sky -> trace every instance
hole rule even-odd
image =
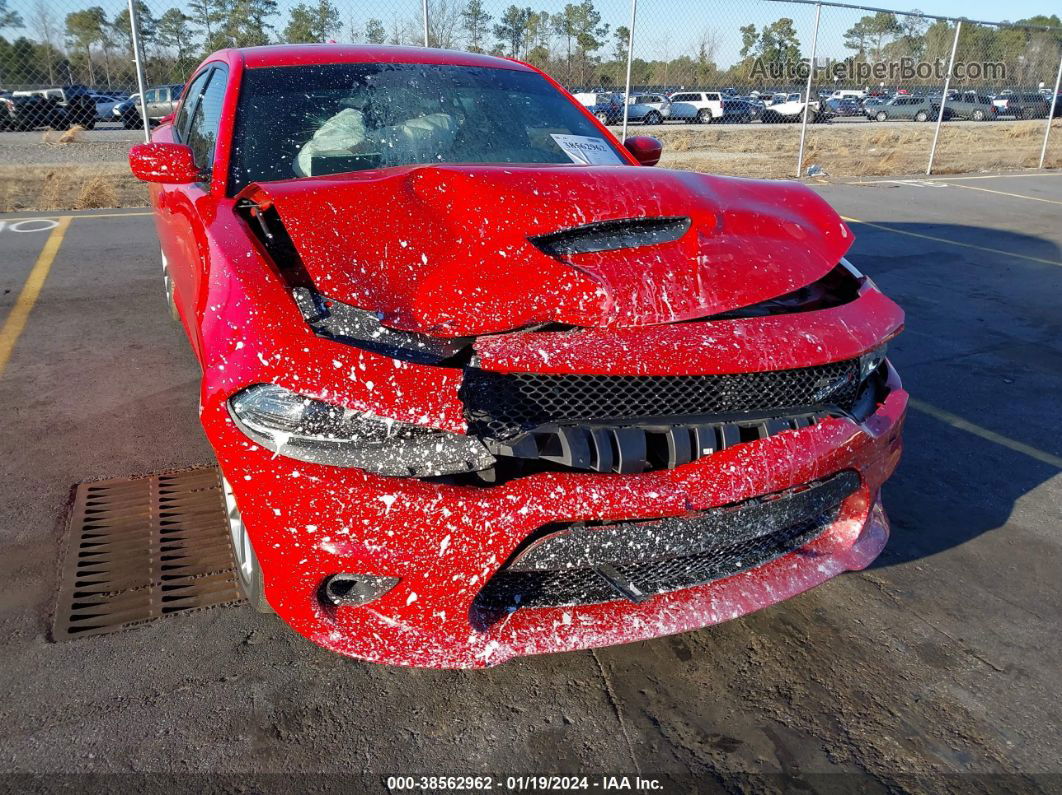
[[[767,0],[638,0],[638,15],[636,23],[635,56],[647,59],[674,57],[682,53],[694,54],[703,36],[714,42],[715,62],[723,68],[738,60],[741,43],[738,28],[749,23],[761,27],[780,17],[792,17],[805,52],[810,49],[814,16],[814,6]],[[917,7],[924,13],[943,15],[963,15],[969,18],[990,21],[1002,20],[1001,11],[1011,20],[1042,14],[1057,13],[1057,0],[1012,0],[1005,4],[983,0],[909,0],[903,7],[881,0],[870,4],[903,10]],[[349,30],[352,23],[356,31],[363,31],[365,21],[371,17],[380,18],[388,28],[393,20],[420,18],[420,0],[331,0],[340,8],[345,30],[335,38],[342,41],[350,39]],[[24,32],[33,37],[30,21],[35,3],[44,3],[59,21],[70,11],[93,5],[101,5],[111,18],[126,5],[122,0],[8,0],[8,8],[20,12],[27,24],[28,31],[4,30],[2,34],[9,38]],[[824,7],[820,25],[818,54],[839,58],[851,53],[843,48],[843,34],[864,12]],[[630,22],[630,0],[595,0],[595,6],[612,29]],[[487,10],[497,18],[505,7],[513,3],[554,12],[573,0],[483,0]],[[280,0],[280,14],[274,21],[279,32],[286,23],[288,11],[298,0]],[[173,0],[145,0],[157,16],[174,5],[186,6]],[[607,48],[610,53],[615,45],[610,38]],[[463,4],[464,0],[443,0]]]

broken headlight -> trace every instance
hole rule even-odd
[[[867,378],[879,368],[886,359],[887,345],[883,344],[877,348],[864,354],[860,358],[860,368],[859,379],[860,383],[864,382]]]
[[[295,287],[292,292],[296,303],[305,321],[318,335],[394,358],[415,363],[437,365],[452,359],[469,349],[473,338],[443,338],[412,332],[401,331],[384,326],[376,313],[350,306],[323,296],[305,287]]]
[[[257,384],[240,391],[228,400],[230,414],[240,429],[255,442],[278,454],[298,460],[335,466],[361,468],[379,475],[424,477],[478,471],[494,465],[494,458],[477,438],[395,421],[307,397],[273,384]]]

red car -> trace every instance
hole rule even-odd
[[[175,115],[130,153],[134,174],[149,182],[170,299],[203,369],[200,417],[224,475],[236,558],[248,599],[321,646],[365,660],[430,667],[484,667],[521,655],[603,646],[705,627],[775,603],[876,558],[889,535],[879,492],[899,460],[907,396],[885,356],[885,344],[902,329],[903,312],[845,259],[853,233],[824,201],[804,186],[655,169],[660,142],[636,136],[622,145],[548,76],[520,62],[433,49],[310,45],[221,51],[207,58],[194,75]]]

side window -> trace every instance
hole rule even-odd
[[[175,126],[176,137],[180,141],[186,141],[191,118],[201,92],[213,68],[208,66],[198,75],[193,80],[184,98],[177,116]]]
[[[150,103],[157,102],[158,100],[159,91],[156,89],[145,92],[144,97],[144,103]]]
[[[191,147],[196,165],[205,172],[212,168],[220,123],[220,119],[227,81],[227,69],[220,67],[213,70],[200,99],[193,110],[186,142]]]

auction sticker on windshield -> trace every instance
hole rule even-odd
[[[557,144],[573,162],[587,165],[608,164],[617,164],[621,162],[615,152],[603,139],[587,136],[564,134],[550,134]]]

